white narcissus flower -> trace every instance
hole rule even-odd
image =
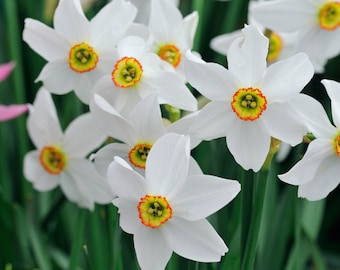
[[[160,58],[168,63],[175,68],[178,73],[185,79],[183,64],[183,60],[185,53],[188,49],[192,49],[195,34],[198,22],[198,14],[196,11],[183,18],[183,17],[179,9],[171,3],[167,1],[151,0],[151,12],[148,26],[153,39],[153,47],[152,49]]]
[[[267,59],[268,65],[275,62],[289,57],[296,53],[296,49],[295,49],[297,34],[296,32],[292,33],[277,32],[266,28],[259,23],[249,14],[248,23],[250,25],[254,25],[261,31],[269,38],[269,45]],[[212,39],[210,43],[210,47],[215,51],[223,55],[227,56],[228,50],[231,44],[236,38],[243,37],[242,30],[237,30],[230,33],[222,34],[217,36]],[[249,10],[256,2],[251,0],[249,3]]]
[[[297,54],[285,60],[279,61],[267,67],[266,57],[268,50],[268,40],[255,26],[246,26],[243,30],[244,38],[235,39],[228,52],[228,69],[216,63],[207,63],[195,57],[189,53],[185,68],[189,83],[205,96],[211,100],[199,113],[192,127],[191,133],[202,139],[209,140],[226,136],[227,146],[237,162],[246,170],[251,169],[258,171],[263,164],[269,151],[271,138],[275,138],[293,145],[300,143],[303,136],[308,130],[302,119],[296,118],[297,110],[296,105],[292,103],[313,76],[313,67],[306,55],[302,53]]]
[[[90,104],[90,109],[93,116],[97,123],[107,135],[122,142],[123,143],[111,143],[103,147],[93,156],[95,165],[98,171],[104,176],[106,175],[107,167],[113,160],[114,156],[118,156],[124,159],[139,173],[144,174],[148,154],[156,140],[168,132],[186,134],[196,114],[189,115],[165,127],[162,119],[161,112],[156,95],[150,95],[138,102],[128,116],[124,117],[113,107],[100,96],[96,94]],[[192,140],[191,149],[199,144],[200,140]],[[194,170],[198,166],[193,158],[190,164]]]
[[[277,0],[273,1],[266,1],[254,3],[249,11],[251,15],[264,26],[275,31],[282,32],[287,32],[298,31],[299,35],[296,40],[296,51],[301,52],[305,52],[311,60],[317,73],[322,73],[327,60],[334,57],[340,53],[340,49],[338,45],[340,42],[340,1],[320,0]]]
[[[298,196],[313,201],[326,198],[330,192],[336,188],[340,182],[340,93],[340,83],[330,80],[321,80],[324,85],[331,100],[332,113],[332,117],[335,127],[331,124],[325,111],[319,103],[306,102],[304,107],[307,115],[306,120],[314,119],[308,123],[311,131],[316,137],[308,146],[307,150],[302,159],[286,173],[279,175],[280,180],[290,184],[298,186]]]
[[[25,27],[23,33],[23,39],[27,42],[30,47],[48,61],[39,75],[36,81],[42,81],[45,88],[56,94],[64,94],[74,90],[76,95],[83,103],[88,104],[92,96],[91,90],[95,82],[104,75],[109,73],[113,66],[112,55],[116,43],[123,36],[135,17],[137,11],[135,7],[124,0],[116,0],[108,4],[98,12],[98,14],[89,21],[84,14],[79,0],[60,0],[55,12],[53,20],[54,29],[51,28],[36,20],[27,18],[25,21]]]
[[[42,87],[37,94],[33,105],[30,109],[29,116],[27,120],[27,128],[31,139],[37,149],[27,153],[24,159],[24,175],[33,184],[34,188],[40,191],[48,191],[58,186],[60,186],[66,197],[71,201],[76,203],[81,207],[87,208],[93,211],[94,203],[108,203],[114,196],[109,187],[104,177],[98,174],[93,164],[85,156],[101,145],[106,137],[98,128],[91,114],[87,113],[80,116],[73,120],[64,133],[62,132],[55,108],[50,93]]]
[[[189,173],[190,140],[188,136],[169,133],[160,138],[154,145],[149,154],[146,167],[145,178],[136,172],[123,160],[117,157],[110,165],[108,171],[108,182],[118,197],[111,202],[119,209],[121,227],[125,232],[132,234],[137,257],[141,269],[150,269],[159,270],[164,269],[173,252],[191,260],[203,262],[217,262],[229,250],[206,218],[226,205],[240,192],[240,185],[237,181],[224,179],[214,176],[199,174],[193,175]]]
[[[159,104],[165,103],[184,110],[193,111],[197,110],[197,101],[183,81],[174,71],[170,71],[162,69],[162,60],[155,54],[148,51],[147,43],[142,38],[135,36],[127,36],[118,43],[116,54],[114,58],[116,62],[111,73],[103,77],[94,85],[93,92],[103,97],[123,115],[127,115],[140,100],[153,93],[157,94]]]

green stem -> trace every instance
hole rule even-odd
[[[19,45],[22,44],[21,39],[21,31],[19,27],[19,23],[17,1],[11,0],[5,0],[6,21],[8,36],[9,54],[10,58],[16,62],[16,66],[13,72],[13,81],[15,98],[15,102],[23,104],[27,103],[25,92],[24,79],[24,75],[22,59],[22,47]],[[18,146],[20,159],[17,165],[19,168],[22,167],[22,158],[29,149],[28,144],[26,128],[24,118],[20,117],[16,120],[17,126],[18,142]],[[24,181],[19,185],[22,187],[20,199],[23,201],[27,200],[29,197],[31,192],[31,188],[28,182]]]
[[[80,251],[82,250],[83,235],[84,233],[85,222],[87,210],[85,209],[80,209],[79,212],[77,229],[75,237],[73,243],[71,253],[69,269],[73,270],[78,268]]]
[[[242,264],[242,270],[253,270],[254,268],[255,261],[258,243],[259,237],[260,227],[264,205],[266,188],[267,184],[267,179],[269,171],[266,169],[262,169],[257,175],[257,177],[255,185],[253,205],[253,213],[250,226],[249,232]]]

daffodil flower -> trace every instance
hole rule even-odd
[[[45,88],[56,94],[64,94],[74,90],[79,99],[86,104],[88,104],[92,96],[91,90],[95,82],[104,75],[109,73],[113,66],[112,57],[114,47],[117,42],[125,33],[127,29],[134,19],[137,11],[135,7],[128,2],[121,0],[116,0],[109,3],[93,18],[89,21],[85,16],[81,7],[79,0],[60,0],[56,9],[53,20],[54,29],[51,28],[38,21],[29,18],[25,19],[25,27],[23,33],[23,39],[27,42],[30,47],[48,61],[39,75],[36,81],[42,81]]]
[[[107,135],[122,142],[123,143],[111,143],[103,147],[93,156],[97,170],[104,176],[106,175],[107,167],[113,160],[113,156],[119,156],[128,162],[139,173],[144,174],[145,170],[146,162],[148,155],[156,140],[168,132],[184,134],[189,128],[194,119],[195,114],[189,115],[165,127],[162,118],[160,109],[156,95],[150,95],[137,103],[135,107],[128,116],[124,117],[119,112],[100,96],[96,94],[90,104],[91,113],[98,124]],[[198,166],[193,158],[190,166],[193,170],[197,170]],[[197,146],[201,140],[193,139],[191,148]]]
[[[106,137],[98,128],[91,114],[87,113],[80,116],[73,120],[64,133],[62,132],[57,115],[50,93],[46,89],[41,88],[38,93],[29,114],[27,121],[27,126],[30,137],[37,149],[27,153],[24,159],[24,175],[33,184],[34,188],[40,191],[47,191],[60,186],[66,197],[71,201],[76,203],[80,206],[92,210],[95,202],[100,203],[108,203],[114,196],[111,192],[104,177],[100,176],[92,164],[85,156],[101,145]]]
[[[268,50],[267,59],[268,65],[282,59],[288,58],[289,57],[296,53],[295,44],[296,46],[296,40],[298,33],[294,32],[290,33],[273,31],[271,29],[267,29],[255,20],[249,12],[248,17],[248,21],[249,25],[254,25],[261,31],[269,38],[269,46]],[[242,30],[237,30],[230,33],[222,34],[217,36],[212,39],[210,43],[210,47],[215,51],[223,55],[227,56],[228,50],[231,44],[236,38],[243,37]],[[251,9],[252,6],[258,2],[250,1],[248,9]]]
[[[199,91],[211,101],[201,110],[193,124],[191,132],[196,136],[202,139],[209,140],[226,136],[227,146],[237,162],[246,170],[251,169],[258,171],[263,164],[269,151],[271,138],[275,138],[293,145],[300,143],[304,134],[308,131],[302,119],[296,118],[297,110],[296,106],[293,102],[312,77],[314,73],[313,67],[307,56],[301,52],[285,60],[279,61],[267,67],[266,59],[268,50],[268,40],[255,26],[246,26],[243,30],[244,38],[235,39],[228,52],[228,69],[216,63],[207,63],[195,57],[188,52],[188,59],[185,68],[189,83]]]
[[[279,175],[280,180],[290,184],[298,186],[298,196],[313,201],[326,198],[330,192],[336,188],[340,182],[339,173],[340,175],[340,83],[330,80],[323,80],[321,81],[326,88],[327,93],[331,100],[332,113],[332,117],[335,127],[331,124],[325,111],[320,103],[306,102],[306,111],[308,118],[314,120],[309,122],[310,130],[316,138],[309,144],[306,152],[300,161],[286,173]]]
[[[296,51],[301,52],[305,52],[311,60],[317,73],[322,73],[327,60],[340,54],[340,49],[338,45],[340,41],[340,1],[318,0],[276,0],[274,1],[255,2],[250,9],[250,14],[259,22],[264,26],[275,31],[282,32],[289,32],[298,31],[299,35],[296,39]]]
[[[163,60],[171,65],[183,78],[185,80],[183,60],[185,53],[188,49],[192,49],[194,38],[198,22],[198,14],[196,11],[188,15],[184,19],[179,9],[174,5],[168,1],[151,0],[151,12],[148,26],[153,40],[152,50]]]
[[[0,121],[4,121],[12,119],[24,113],[28,110],[28,106],[25,104],[21,104],[23,105],[0,105]],[[2,64],[0,66],[0,82],[4,80],[9,76],[15,65],[12,61],[8,63]]]
[[[115,58],[115,64],[110,74],[103,77],[94,85],[93,92],[98,94],[104,98],[123,115],[127,115],[140,100],[153,93],[157,93],[159,105],[165,103],[184,110],[193,111],[197,110],[197,101],[183,81],[175,72],[162,69],[161,60],[155,53],[148,52],[148,46],[145,40],[136,36],[127,36],[118,43]]]
[[[163,136],[155,143],[148,156],[145,177],[137,173],[123,160],[118,157],[111,163],[108,169],[108,182],[117,196],[112,202],[119,210],[121,228],[126,232],[133,235],[134,246],[139,264],[142,269],[153,269],[158,270],[165,269],[173,251],[181,256],[195,261],[206,262],[217,262],[229,250],[224,242],[205,218],[227,205],[240,191],[240,184],[236,181],[203,174],[190,175],[189,170],[190,140],[188,136],[169,133]]]

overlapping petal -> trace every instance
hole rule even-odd
[[[332,117],[334,124],[338,127],[340,127],[340,83],[332,80],[323,80],[321,81],[324,86],[325,86],[327,93],[331,100]]]
[[[290,184],[297,185],[303,185],[311,181],[314,177],[317,171],[320,170],[320,165],[324,159],[330,156],[334,155],[334,151],[331,147],[332,143],[329,139],[316,139],[310,143],[304,156],[295,166],[290,169],[287,173],[279,175],[279,179]]]
[[[119,209],[118,211],[120,215],[119,222],[120,227],[126,232],[130,234],[133,234],[137,232],[141,225],[141,221],[138,216],[137,203],[136,201],[125,200],[120,198],[116,198],[111,202]]]
[[[148,186],[148,192],[165,196],[178,184],[186,180],[188,174],[190,149],[190,142],[187,136],[169,133],[156,141],[149,154],[146,163],[146,169],[145,174]]]
[[[78,117],[70,123],[65,131],[64,136],[64,145],[65,151],[69,153],[70,156],[80,158],[84,157],[92,151],[100,146],[104,141],[107,135],[104,134],[99,128],[93,117],[89,112]]]
[[[114,162],[111,163],[108,168],[107,175],[108,182],[111,188],[116,195],[120,198],[125,200],[138,202],[147,192],[146,187],[146,182],[144,178],[139,174],[137,172],[133,171],[129,164],[119,157],[115,157]],[[136,205],[137,208],[137,202]]]

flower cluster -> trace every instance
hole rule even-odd
[[[310,143],[304,158],[288,172],[279,176],[282,181],[299,186],[299,196],[314,200],[325,198],[340,182],[336,177],[340,153],[340,137],[338,129],[330,124],[326,114],[318,101],[301,92],[316,72],[321,72],[327,60],[340,52],[337,40],[340,22],[340,2],[321,0],[310,1],[284,0],[250,3],[250,23],[240,31],[213,39],[211,47],[227,56],[228,67],[205,61],[192,49],[199,13],[194,12],[184,17],[176,5],[177,1],[153,0],[142,8],[124,0],[115,0],[108,3],[89,21],[85,15],[80,0],[60,0],[53,16],[53,28],[33,19],[26,18],[23,34],[24,41],[47,62],[36,80],[43,84],[30,108],[26,127],[36,149],[26,154],[24,161],[24,175],[38,191],[48,191],[59,186],[67,198],[81,207],[93,210],[95,203],[116,205],[120,214],[120,226],[126,232],[134,235],[134,244],[138,261],[142,269],[164,269],[173,252],[192,260],[204,262],[216,262],[229,250],[224,242],[207,220],[209,216],[228,204],[241,191],[239,181],[204,174],[189,152],[202,142],[225,137],[227,147],[237,163],[245,170],[259,171],[268,169],[274,140],[294,146],[302,142],[305,135],[311,132],[317,138]],[[51,94],[63,95],[72,91],[89,110],[73,120],[63,133]],[[340,127],[339,83],[325,79],[324,84],[331,99],[334,125]],[[198,102],[188,85],[210,101],[202,108],[198,108]],[[289,49],[285,54],[286,40],[280,37],[281,33],[297,39],[295,48],[288,42]],[[320,39],[328,45],[320,54]]]

